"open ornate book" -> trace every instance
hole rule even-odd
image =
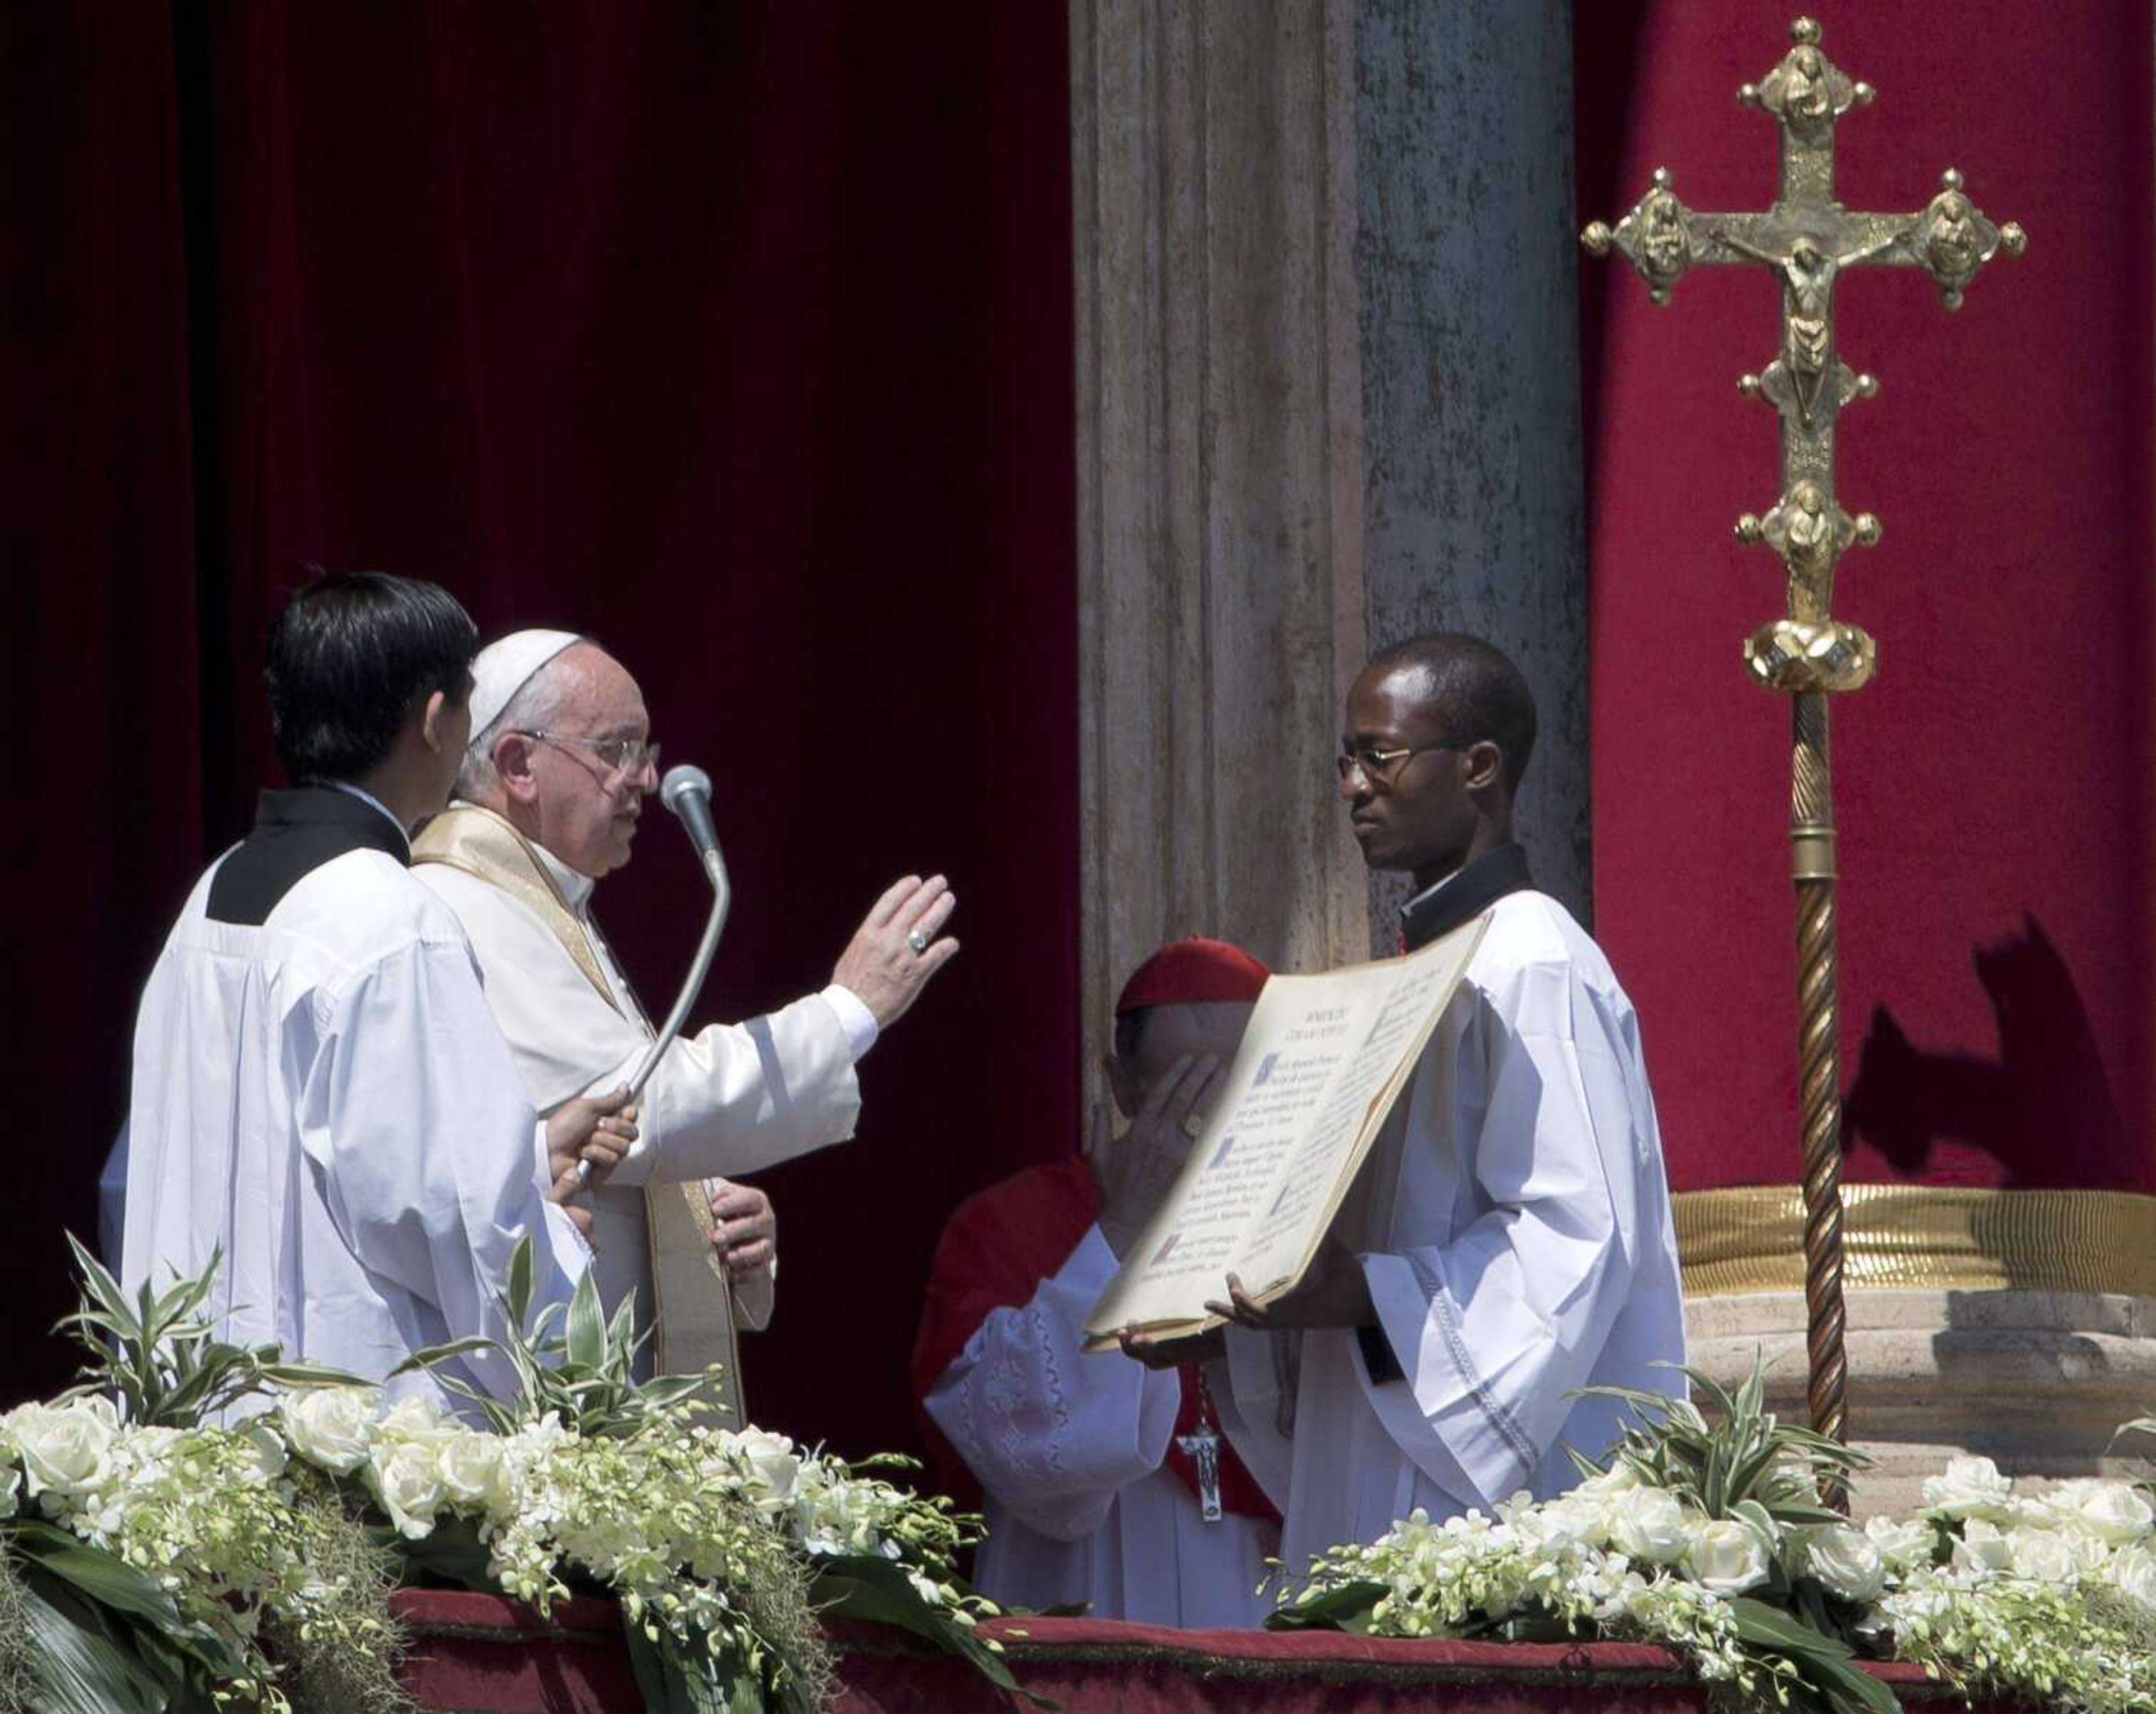
[[[1086,1330],[1088,1350],[1112,1349],[1118,1328],[1134,1321],[1146,1332],[1176,1337],[1219,1325],[1203,1304],[1226,1297],[1225,1275],[1232,1270],[1260,1303],[1291,1291],[1310,1266],[1357,1173],[1460,981],[1490,919],[1487,912],[1409,956],[1308,975],[1276,975],[1265,985],[1235,1058],[1181,1175],[1091,1312]]]

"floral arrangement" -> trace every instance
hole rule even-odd
[[[86,1714],[182,1714],[229,1707],[384,1714],[409,1706],[393,1674],[402,1641],[387,1598],[399,1583],[444,1582],[506,1593],[544,1609],[578,1587],[619,1597],[646,1704],[665,1714],[805,1713],[824,1702],[831,1665],[820,1619],[834,1615],[898,1626],[968,1659],[1002,1686],[1015,1688],[995,1648],[973,1629],[993,1608],[957,1579],[956,1559],[977,1524],[877,1475],[901,1459],[852,1466],[760,1429],[714,1427],[696,1392],[706,1377],[633,1382],[630,1309],[604,1322],[588,1279],[572,1302],[529,1318],[530,1253],[511,1269],[510,1357],[525,1383],[516,1402],[485,1401],[484,1427],[449,1415],[424,1392],[388,1403],[383,1388],[216,1341],[201,1313],[216,1270],[130,1300],[79,1246],[86,1301],[68,1325],[91,1352],[83,1385],[54,1403],[22,1405],[0,1420],[0,1706]],[[449,1393],[472,1395],[449,1362],[477,1342],[460,1341],[415,1358]],[[205,1418],[259,1407],[223,1425]]]
[[[1820,1502],[1867,1461],[1856,1453],[1764,1413],[1758,1372],[1734,1396],[1696,1371],[1686,1372],[1717,1421],[1688,1401],[1626,1392],[1635,1419],[1605,1464],[1579,1459],[1584,1480],[1566,1495],[1537,1505],[1522,1494],[1490,1516],[1476,1511],[1435,1525],[1419,1511],[1373,1544],[1332,1550],[1282,1593],[1275,1627],[1325,1626],[1384,1636],[1640,1639],[1668,1646],[1727,1701],[1743,1706],[1887,1714],[1898,1706],[1887,1686],[1856,1666],[1859,1656],[1917,1662],[1971,1699],[1981,1694],[2107,1714],[2156,1713],[2156,1484],[2090,1480],[2066,1482],[2041,1495],[2020,1494],[1987,1458],[1958,1458],[1923,1485],[1924,1506],[1913,1516],[1852,1524]],[[2154,1419],[2122,1429],[2156,1433]]]

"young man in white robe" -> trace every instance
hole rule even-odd
[[[659,783],[658,754],[642,692],[624,667],[595,643],[564,631],[521,631],[490,643],[475,661],[471,739],[451,806],[419,834],[415,872],[463,923],[485,975],[487,998],[513,1053],[526,1091],[541,1111],[622,1083],[644,1056],[654,1032],[592,912],[595,883],[628,864],[644,808]],[[608,1312],[634,1290],[639,1328],[654,1336],[638,1355],[638,1372],[696,1372],[715,1361],[734,1367],[733,1325],[763,1326],[772,1313],[776,1221],[764,1192],[725,1181],[852,1137],[860,1104],[856,1064],[958,949],[942,931],[957,902],[942,878],[907,878],[889,890],[854,936],[824,990],[743,1025],[714,1025],[675,1040],[659,1063],[639,1103],[639,1139],[590,1199],[599,1295]]]
[[[1182,1368],[1155,1372],[1082,1349],[1084,1321],[1188,1156],[1191,1116],[1203,1111],[1240,1042],[1267,970],[1240,947],[1193,938],[1162,949],[1132,975],[1117,1001],[1110,1088],[1129,1129],[1113,1140],[1097,1114],[1089,1154],[1023,1171],[972,1198],[954,1212],[937,1247],[912,1366],[937,1475],[947,1492],[982,1495],[988,1535],[977,1553],[975,1583],[998,1602],[1036,1609],[1085,1603],[1091,1616],[1183,1627],[1252,1627],[1267,1610],[1257,1591],[1278,1542],[1278,1513],[1219,1434],[1213,1393],[1226,1383],[1218,1334],[1188,1352]]]
[[[223,1260],[209,1306],[220,1337],[382,1380],[420,1347],[469,1336],[505,1334],[501,1302],[515,1244],[533,1239],[536,1303],[565,1301],[589,1259],[576,1218],[555,1202],[572,1189],[578,1158],[609,1166],[636,1133],[619,1098],[581,1102],[543,1123],[526,1100],[457,919],[408,872],[408,829],[444,804],[468,732],[467,692],[477,634],[456,600],[438,587],[377,574],[326,576],[293,595],[272,628],[267,678],[276,745],[293,789],[264,793],[254,831],[208,869],[192,891],[146,983],[134,1041],[121,1284],[129,1290]],[[515,1371],[495,1352],[454,1359],[459,1375],[499,1397],[515,1396]],[[450,1401],[429,1374],[413,1373],[389,1389]]]
[[[1685,1350],[1680,1276],[1658,1130],[1634,1011],[1600,951],[1556,900],[1533,890],[1511,825],[1513,799],[1536,734],[1532,697],[1513,663],[1480,639],[1445,633],[1409,641],[1373,657],[1349,691],[1338,789],[1368,864],[1411,873],[1418,890],[1402,912],[1403,950],[1412,950],[1490,908],[1494,919],[1308,1278],[1292,1293],[1260,1307],[1231,1276],[1214,1310],[1229,1318],[1224,1430],[1284,1508],[1283,1558],[1294,1568],[1330,1546],[1371,1541],[1419,1507],[1435,1519],[1491,1506],[1522,1490],[1548,1498],[1578,1480],[1565,1446],[1599,1456],[1616,1436],[1623,1407],[1574,1389],[1611,1384],[1676,1394]],[[1124,1349],[1147,1363],[1174,1361],[1174,1346],[1127,1334]]]

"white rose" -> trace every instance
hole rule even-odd
[[[2148,1535],[2156,1522],[2156,1509],[2132,1485],[2122,1482],[2084,1479],[2063,1483],[2036,1500],[2035,1508],[2046,1521],[2064,1528],[2081,1531],[2113,1545],[2132,1542]]]
[[[2024,1528],[2012,1531],[2008,1536],[2010,1567],[2016,1574],[2037,1581],[2061,1584],[2071,1583],[2078,1579],[2082,1566],[2070,1541],[2058,1531]]]
[[[1922,1519],[1898,1519],[1881,1516],[1866,1521],[1864,1531],[1877,1550],[1887,1571],[1898,1577],[1933,1562],[1937,1533],[1930,1523]]]
[[[444,1492],[458,1505],[496,1511],[506,1506],[509,1494],[501,1439],[490,1433],[473,1431],[445,1437],[438,1451],[438,1464]]]
[[[773,1500],[783,1503],[793,1498],[802,1462],[795,1445],[788,1438],[752,1426],[729,1435],[731,1448],[747,1464],[757,1480]]]
[[[1832,1525],[1806,1530],[1801,1536],[1804,1566],[1831,1594],[1852,1603],[1868,1603],[1876,1599],[1885,1588],[1885,1565],[1879,1548],[1865,1531],[1847,1525]]]
[[[10,1418],[9,1431],[21,1457],[27,1495],[44,1501],[49,1513],[93,1495],[112,1479],[117,1433],[116,1420],[108,1401],[89,1398],[55,1408],[37,1405],[24,1408]]]
[[[1997,1521],[2006,1517],[2012,1507],[2012,1481],[2000,1474],[1989,1457],[1965,1457],[1950,1459],[1943,1475],[1924,1479],[1922,1493],[1927,1508],[1949,1518],[1984,1518]]]
[[[1614,1546],[1630,1559],[1659,1564],[1671,1564],[1683,1557],[1691,1545],[1694,1531],[1680,1501],[1666,1490],[1642,1487],[1619,1494],[1611,1502],[1609,1513],[1609,1536]]]
[[[308,1388],[285,1395],[278,1407],[286,1438],[292,1449],[309,1462],[331,1474],[347,1475],[366,1460],[379,1395],[373,1388],[329,1386]]]
[[[1716,1520],[1702,1526],[1687,1555],[1687,1567],[1693,1580],[1715,1594],[1727,1598],[1741,1594],[1767,1579],[1771,1559],[1768,1544],[1751,1524],[1734,1520]]]
[[[2107,1570],[2108,1578],[2123,1593],[2156,1609],[2156,1552],[2142,1545],[2120,1550],[2112,1557]]]
[[[11,1463],[0,1469],[0,1519],[13,1517],[18,1510],[22,1475],[19,1469]]]
[[[1956,1570],[1979,1574],[2003,1572],[2012,1567],[2011,1545],[2006,1533],[1985,1519],[1972,1519],[1967,1522],[1952,1549],[1951,1563]]]
[[[1578,1547],[1601,1542],[1608,1535],[1609,1521],[1605,1504],[1594,1498],[1576,1492],[1543,1504],[1532,1516],[1517,1521],[1522,1528],[1532,1530],[1538,1540]]]
[[[1620,1459],[1614,1462],[1609,1470],[1580,1482],[1573,1491],[1576,1494],[1604,1497],[1612,1496],[1641,1486],[1640,1479],[1632,1465]]]
[[[391,1447],[374,1459],[370,1470],[375,1491],[396,1526],[408,1539],[418,1540],[430,1533],[435,1512],[444,1500],[444,1483],[434,1447],[414,1441],[407,1441]]]
[[[375,1433],[376,1441],[392,1444],[409,1441],[436,1445],[458,1428],[446,1421],[439,1404],[430,1397],[413,1393],[399,1399],[382,1417]]]

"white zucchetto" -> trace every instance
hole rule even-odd
[[[579,634],[557,630],[530,629],[511,633],[481,649],[472,662],[474,685],[470,701],[471,732],[475,739],[497,719],[519,691],[545,665],[567,647],[583,640]]]

